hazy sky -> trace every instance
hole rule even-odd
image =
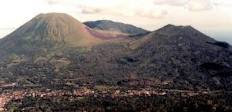
[[[67,13],[73,16],[80,21],[96,20],[101,19],[108,19],[122,22],[131,24],[150,30],[155,30],[167,24],[184,25],[191,25],[203,32],[211,36],[220,40],[224,40],[232,43],[232,0],[0,0],[0,12],[1,16],[0,21],[0,37],[3,37],[38,14],[40,13],[55,12],[60,12]]]

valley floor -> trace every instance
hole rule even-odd
[[[55,90],[43,88],[19,89],[20,88],[3,89],[0,95],[0,111],[21,112],[21,111],[30,112],[38,111],[39,112],[59,112],[88,111],[97,111],[101,112],[108,111],[141,111],[172,112],[212,112],[232,112],[232,92],[228,91],[208,91],[204,90],[200,91],[178,90],[146,88],[128,88],[120,87],[100,86],[96,86],[92,88],[88,87],[82,87],[74,89],[60,90]]]

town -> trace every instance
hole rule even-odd
[[[99,97],[103,98],[108,97],[112,98],[129,97],[142,97],[163,96],[168,96],[179,95],[182,97],[190,97],[194,96],[203,95],[222,93],[224,91],[206,91],[208,90],[203,91],[199,91],[181,90],[164,89],[146,88],[139,88],[133,87],[129,88],[117,87],[102,86],[88,87],[81,87],[73,89],[67,90],[57,90],[45,88],[38,88],[24,89],[15,87],[15,84],[8,84],[6,85],[2,85],[0,95],[0,111],[4,111],[8,110],[4,107],[10,102],[13,101],[17,101],[21,100],[26,97],[32,97],[37,98],[37,97],[41,98],[62,97],[68,97],[71,101],[71,99],[89,97],[99,98]]]

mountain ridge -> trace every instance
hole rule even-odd
[[[132,25],[119,22],[117,22],[110,20],[98,20],[96,21],[90,21],[84,22],[84,24],[91,28],[101,30],[111,31],[124,33],[132,35],[145,34],[151,32],[138,27]]]

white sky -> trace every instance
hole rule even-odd
[[[184,25],[190,25],[211,36],[220,40],[228,41],[232,43],[232,0],[0,0],[0,12],[1,16],[0,21],[0,38],[3,37],[28,21],[32,18],[40,13],[55,12],[60,12],[67,13],[73,16],[80,21],[84,22],[89,20],[108,19],[112,20],[131,24],[150,30],[155,30],[167,24]]]

